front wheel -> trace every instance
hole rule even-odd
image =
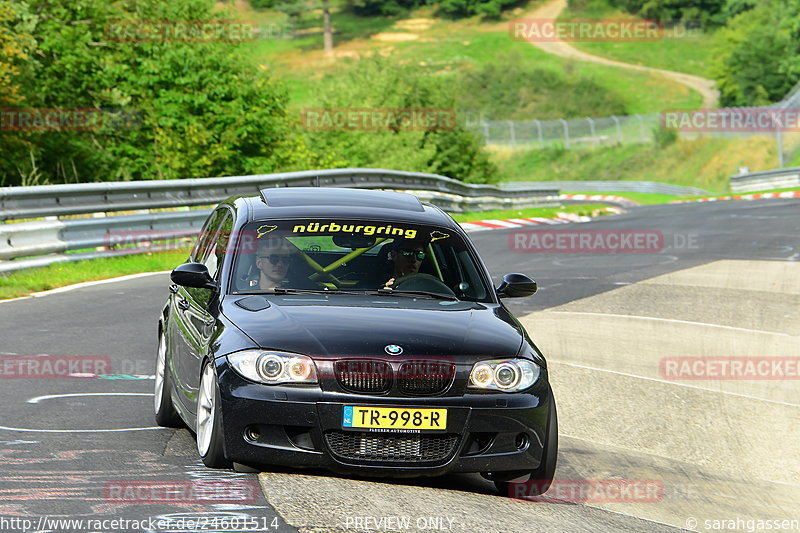
[[[554,478],[557,461],[558,447],[558,424],[555,400],[551,393],[551,404],[548,416],[547,437],[544,447],[540,466],[529,474],[527,481],[519,480],[511,481],[493,481],[500,495],[513,497],[516,493],[526,496],[538,496],[544,494],[550,487]],[[524,485],[518,489],[516,485]]]
[[[197,448],[203,462],[209,468],[231,468],[231,462],[226,459],[224,454],[222,424],[220,410],[220,397],[212,362],[208,361],[204,366],[198,393],[196,434]]]
[[[155,416],[155,420],[159,426],[176,428],[182,426],[183,422],[176,410],[173,404],[171,396],[172,390],[172,380],[167,363],[168,359],[167,355],[166,342],[163,332],[159,332],[159,340],[155,378],[154,404]]]

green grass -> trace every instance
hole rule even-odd
[[[596,216],[600,215],[598,205],[594,204],[588,204],[584,205],[570,205],[558,207],[538,208],[532,208],[513,210],[495,210],[480,212],[451,213],[451,216],[458,222],[470,222],[484,220],[497,219],[501,220],[513,218],[529,218],[533,217],[554,218],[560,213],[578,214],[584,216]]]
[[[568,150],[555,148],[520,151],[493,151],[493,159],[498,166],[505,181],[609,180],[655,181],[697,187],[710,191],[726,192],[729,188],[729,177],[744,165],[754,171],[775,168],[777,159],[775,141],[767,137],[752,137],[744,139],[728,139],[700,138],[696,140],[681,140],[663,148],[653,144],[613,146],[596,149],[589,148]]]
[[[669,203],[675,200],[687,198],[683,196],[654,193],[644,193],[621,191],[604,192],[592,191],[561,191],[563,195],[566,193],[571,194],[602,195],[617,196],[631,200],[641,205],[652,205]]]
[[[507,30],[507,22],[480,22],[474,19],[452,21],[433,18],[431,8],[426,8],[410,14],[407,18],[432,18],[436,22],[426,30],[406,30],[392,26],[400,19],[381,17],[360,18],[340,11],[333,14],[333,24],[337,31],[333,39],[337,54],[353,57],[326,58],[321,50],[321,35],[315,34],[292,39],[263,40],[243,45],[244,60],[260,66],[265,72],[282,80],[287,86],[292,107],[296,109],[317,105],[315,86],[324,75],[335,75],[348,67],[348,62],[368,54],[379,53],[390,55],[400,61],[418,65],[435,75],[453,75],[460,70],[471,69],[495,62],[497,57],[517,50],[521,61],[530,68],[552,69],[569,78],[588,77],[604,89],[618,93],[625,99],[627,114],[655,112],[664,109],[687,109],[700,107],[702,101],[700,95],[684,86],[650,74],[589,63],[566,60],[543,52],[529,43],[511,39]],[[415,40],[391,42],[370,39],[378,32],[413,33],[419,37]],[[243,13],[243,18],[276,17],[268,13],[255,14]],[[321,22],[309,18],[307,23],[319,26]]]
[[[714,35],[693,28],[681,33],[679,28],[675,30],[666,29],[663,38],[651,41],[571,42],[575,48],[592,54],[623,62],[686,73],[711,79],[710,68],[713,50]],[[641,20],[601,2],[596,2],[579,9],[574,7],[564,11],[560,19],[620,19]]]
[[[794,187],[776,189],[762,190],[758,191],[729,193],[722,195],[705,195],[693,196],[679,197],[676,199],[687,200],[692,200],[704,198],[715,197],[740,196],[754,195],[772,193],[789,192],[800,191],[800,186]]]
[[[0,299],[6,299],[25,296],[35,292],[43,291],[76,283],[111,278],[131,274],[169,270],[184,262],[188,256],[189,249],[88,260],[56,264],[44,267],[13,272],[0,276]]]

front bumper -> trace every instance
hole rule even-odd
[[[528,391],[514,394],[490,393],[435,397],[392,397],[322,391],[319,387],[271,386],[251,383],[232,371],[223,357],[217,363],[225,453],[228,460],[247,465],[276,465],[307,468],[321,468],[340,473],[393,477],[436,476],[448,473],[533,471],[540,465],[546,433],[551,391],[545,375]],[[447,433],[424,433],[420,434],[347,431],[342,429],[343,405],[448,408]]]

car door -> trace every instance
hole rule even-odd
[[[175,305],[173,307],[174,325],[175,375],[179,399],[184,408],[194,414],[199,378],[199,369],[195,372],[197,358],[204,354],[204,337],[210,317],[208,309],[214,294],[212,290],[187,287],[179,287],[174,296]],[[190,257],[190,261],[205,264],[213,277],[217,274],[218,256],[215,252],[216,243],[226,216],[230,217],[228,210],[221,208],[214,212],[205,226]]]

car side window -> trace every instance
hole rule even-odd
[[[203,262],[207,267],[212,278],[219,279],[219,272],[224,260],[225,255],[230,238],[233,225],[233,216],[228,212],[221,224],[220,227],[209,246],[209,252],[206,258]]]
[[[195,262],[202,262],[209,248],[209,244],[215,236],[225,212],[218,208],[209,218],[200,233],[193,249],[190,255],[190,261]]]
[[[219,268],[224,260],[225,250],[230,235],[233,222],[232,217],[227,209],[219,209],[212,215],[201,234],[190,258],[194,262],[203,263],[207,268],[212,278],[218,279]],[[196,303],[202,307],[208,307],[212,291],[208,289],[192,288],[186,287],[186,291]]]
[[[221,209],[217,209],[209,218],[199,235],[191,255],[190,260],[196,263],[202,263],[207,259],[211,249],[211,245],[216,238],[222,219],[225,215],[225,211]]]

